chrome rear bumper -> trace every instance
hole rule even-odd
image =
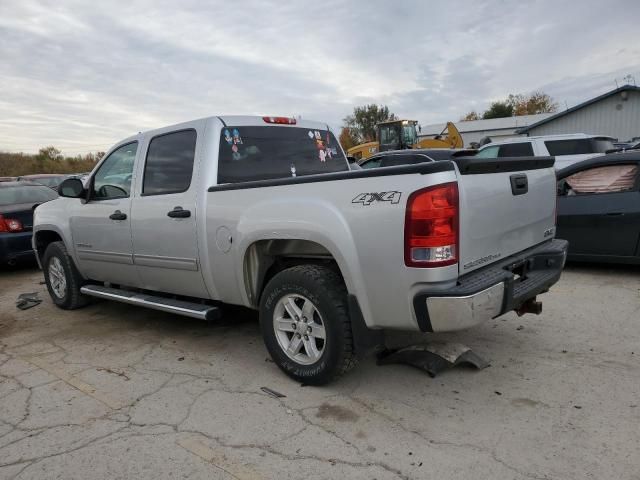
[[[414,309],[420,330],[430,332],[456,331],[468,328],[501,315],[512,310],[517,310],[537,295],[546,291],[559,280],[566,259],[568,242],[561,240],[554,240],[537,246],[459,278],[456,287],[445,290],[436,290],[420,291],[413,299]]]

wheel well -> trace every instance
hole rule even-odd
[[[48,245],[54,242],[58,241],[62,241],[61,236],[57,233],[53,231],[47,230],[39,231],[35,234],[35,243],[38,257],[41,260]]]
[[[247,294],[253,306],[257,306],[265,286],[271,278],[284,269],[301,264],[315,264],[326,265],[336,270],[342,277],[342,273],[336,261],[331,252],[321,245],[313,241],[293,239],[277,239],[275,240],[265,240],[257,241],[248,248],[245,256],[243,272]]]

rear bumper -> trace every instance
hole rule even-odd
[[[566,260],[568,242],[557,239],[532,248],[461,277],[455,287],[444,291],[421,291],[414,296],[413,303],[416,318],[421,331],[430,332],[463,330],[521,307],[525,302],[546,291],[559,280]]]
[[[35,255],[31,245],[32,231],[27,232],[11,233],[0,233],[0,264],[5,264],[24,259],[32,258]]]

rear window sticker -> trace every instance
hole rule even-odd
[[[314,133],[310,130],[309,129],[308,134],[309,138],[312,139],[314,138]]]
[[[316,130],[314,133],[316,140],[321,141],[321,136],[320,132]]]
[[[225,129],[224,131],[224,135],[225,141],[229,144],[231,144],[233,141],[231,134],[228,129]]]
[[[238,152],[238,148],[237,145],[233,144],[235,145],[232,145],[232,150],[234,153]]]
[[[233,143],[236,144],[241,144],[243,143],[240,134],[239,130],[234,128],[233,131]]]
[[[326,154],[325,150],[319,150],[319,158],[321,162],[326,162]]]

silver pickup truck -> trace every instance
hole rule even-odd
[[[85,183],[69,178],[59,187],[61,197],[35,209],[33,245],[45,274],[46,284],[54,303],[65,310],[81,307],[93,296],[203,319],[215,319],[224,303],[258,309],[264,342],[276,364],[295,380],[321,385],[350,369],[362,354],[383,344],[386,329],[432,332],[461,330],[511,311],[540,313],[540,303],[535,299],[559,279],[566,257],[566,241],[554,240],[556,203],[553,158],[481,159],[469,158],[351,172],[346,157],[330,128],[322,123],[283,117],[220,116],[201,119],[139,134],[119,142],[104,157]]]

